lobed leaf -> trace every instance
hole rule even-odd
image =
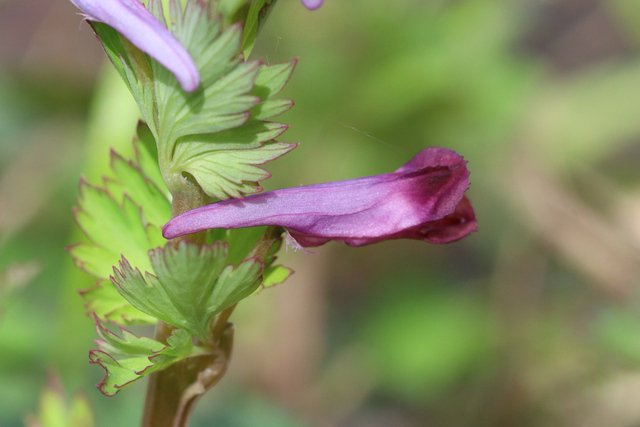
[[[106,375],[97,386],[102,393],[108,396],[113,396],[122,389],[143,377],[155,371],[161,370],[178,361],[187,358],[207,354],[207,350],[194,345],[190,334],[182,329],[175,329],[167,339],[167,345],[146,337],[139,337],[121,327],[122,338],[102,326],[96,318],[96,329],[101,339],[95,341],[99,350],[92,350],[89,355],[90,363],[99,365],[105,369]],[[125,356],[118,360],[113,356]]]
[[[151,224],[160,228],[171,218],[171,205],[167,198],[153,182],[145,177],[140,169],[131,160],[127,161],[114,151],[111,151],[111,168],[118,179],[104,179],[104,186],[109,193],[117,200],[123,200],[127,196],[139,206],[143,207],[142,212],[143,218],[141,222]]]
[[[293,270],[287,267],[280,265],[274,265],[266,268],[263,274],[263,281],[261,285],[262,289],[278,285],[282,283],[286,280],[293,274]]]
[[[135,143],[137,163],[123,158],[115,152],[111,152],[112,160],[111,165],[114,176],[104,179],[105,189],[93,186],[82,180],[80,185],[81,193],[75,213],[76,221],[89,241],[68,247],[77,267],[100,279],[94,287],[80,292],[85,302],[85,307],[89,313],[94,313],[102,320],[122,324],[140,323],[144,324],[155,323],[156,319],[138,310],[123,298],[112,284],[106,280],[123,255],[144,271],[152,270],[148,254],[149,249],[163,245],[167,242],[161,235],[160,227],[171,217],[171,205],[162,190],[143,173],[141,164],[153,174],[153,156],[143,138],[139,138]]]
[[[111,272],[112,266],[117,264],[122,255],[123,247],[127,256],[134,264],[144,270],[150,270],[151,267],[147,253],[149,249],[150,233],[157,233],[158,229],[145,226],[140,208],[126,195],[123,200],[123,204],[119,204],[108,191],[92,185],[83,180],[80,184],[80,191],[81,195],[78,200],[78,206],[74,211],[76,221],[84,234],[91,242],[81,243],[70,247],[69,251],[73,257],[77,267],[98,278],[108,278]]]
[[[120,294],[110,281],[106,280],[100,280],[91,288],[79,292],[85,301],[85,308],[88,314],[92,313],[100,319],[100,320],[118,324],[152,324],[156,323],[157,319],[142,312],[133,306],[125,299]]]
[[[144,176],[147,179],[157,186],[160,191],[164,194],[167,200],[171,200],[171,194],[168,190],[163,180],[158,161],[158,155],[156,142],[149,128],[146,123],[139,121],[136,131],[136,136],[133,142],[134,146],[136,165]]]
[[[261,26],[271,10],[272,6],[275,4],[275,0],[252,0],[245,22],[245,29],[242,44],[242,49],[245,57],[249,56],[255,44],[256,39]]]
[[[224,199],[251,194],[262,189],[255,183],[271,176],[258,166],[277,158],[296,146],[272,141],[281,131],[267,139],[256,123],[283,113],[294,105],[291,100],[269,99],[282,89],[290,77],[297,61],[265,67],[260,61],[244,61],[241,52],[243,48],[243,28],[239,23],[224,28],[219,16],[211,14],[209,2],[189,1],[183,9],[178,0],[169,0],[172,31],[193,57],[201,76],[201,85],[196,91],[189,93],[184,92],[173,75],[159,63],[143,54],[123,38],[116,39],[110,31],[99,28],[100,34],[105,33],[105,49],[127,82],[155,141],[163,178],[172,191],[178,191],[185,173],[192,175],[209,197]],[[254,39],[258,24],[271,1],[260,0],[249,5],[244,37],[253,32]],[[164,15],[160,1],[150,1],[149,10],[164,23]],[[257,131],[243,144],[232,138]],[[236,151],[223,157],[220,152],[228,149],[229,144],[234,145]],[[264,126],[286,130],[286,126],[264,122]],[[228,4],[229,8],[237,10],[241,4]],[[236,133],[231,130],[243,129]],[[154,174],[152,182],[158,177]]]
[[[199,247],[192,242],[181,241],[176,245],[169,243],[163,248],[150,251],[150,258],[155,274],[147,273],[143,276],[139,269],[132,268],[127,259],[123,258],[118,268],[114,268],[113,282],[124,297],[134,306],[140,310],[165,322],[188,331],[204,342],[210,342],[209,323],[216,314],[249,295],[259,286],[264,264],[254,258],[245,259],[236,266],[226,264],[228,253],[227,245],[221,242]]]
[[[115,29],[103,23],[89,20],[87,21],[92,28],[108,57],[122,78],[131,90],[123,65],[121,58],[126,57],[126,53],[119,34]]]

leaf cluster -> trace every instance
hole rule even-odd
[[[111,151],[111,167],[113,174],[104,178],[102,186],[95,186],[82,179],[80,183],[80,195],[74,213],[77,223],[86,238],[84,242],[67,247],[77,267],[98,279],[95,286],[81,292],[88,312],[96,314],[101,320],[123,324],[154,324],[156,319],[138,310],[125,300],[110,282],[113,266],[117,264],[123,255],[135,265],[145,271],[151,269],[148,252],[152,248],[162,245],[166,242],[161,234],[161,227],[171,216],[171,206],[162,181],[157,181],[158,169],[153,155],[154,146],[145,125],[140,125],[138,131],[138,137],[134,142],[136,156],[135,160],[126,160],[115,152]]]
[[[222,16],[212,12],[210,3],[189,1],[183,10],[178,0],[170,0],[171,31],[193,57],[201,76],[201,86],[191,94],[182,91],[175,77],[160,64],[137,49],[110,27],[100,23],[91,23],[108,55],[130,89],[140,108],[143,119],[148,125],[157,143],[158,155],[163,178],[172,193],[180,191],[183,177],[191,175],[209,197],[224,199],[255,193],[263,189],[257,184],[271,175],[259,166],[277,158],[294,148],[297,145],[275,141],[288,127],[268,120],[288,110],[294,104],[290,100],[273,98],[282,89],[292,74],[296,61],[269,66],[257,61],[245,61],[242,51],[248,54],[255,38],[260,18],[271,5],[271,1],[252,2],[247,11],[247,27],[244,33],[241,23],[226,25]],[[166,23],[160,1],[149,1],[149,9],[160,21]],[[224,6],[241,14],[239,2],[223,2]]]
[[[171,216],[170,195],[161,179],[155,156],[154,140],[147,126],[141,123],[134,144],[136,158],[129,160],[111,151],[111,175],[104,178],[100,187],[81,180],[78,206],[74,211],[77,222],[87,240],[67,248],[77,266],[98,279],[95,286],[81,292],[88,312],[94,315],[101,340],[97,341],[98,349],[91,352],[89,360],[107,370],[107,377],[97,386],[105,395],[112,395],[127,385],[150,373],[186,358],[206,354],[216,345],[212,330],[213,320],[218,313],[260,289],[282,282],[292,273],[290,269],[273,264],[282,239],[267,242],[266,255],[259,257],[252,252],[267,232],[265,227],[237,230],[212,230],[208,237],[209,243],[201,247],[191,242],[168,243],[161,235],[160,228]],[[159,319],[177,328],[165,344],[150,338],[139,338],[122,328],[122,339],[104,328],[101,322],[123,324],[154,324]],[[202,346],[193,346],[194,336]]]
[[[90,352],[90,363],[99,365],[104,368],[107,374],[98,385],[99,391],[108,396],[112,396],[122,389],[143,377],[155,371],[163,369],[172,364],[185,358],[203,355],[209,352],[206,348],[195,346],[191,336],[188,332],[182,329],[176,329],[167,339],[166,345],[147,337],[139,337],[120,327],[121,338],[103,326],[96,317],[96,331],[101,339],[95,340],[98,349]],[[118,361],[114,356],[119,357]]]
[[[223,14],[213,13],[210,2],[188,1],[183,9],[179,0],[169,0],[170,29],[193,57],[201,76],[201,86],[192,93],[185,93],[171,73],[105,24],[91,23],[106,52],[138,103],[144,121],[138,126],[134,159],[128,161],[115,152],[111,153],[111,174],[98,187],[81,180],[78,206],[73,213],[87,241],[68,248],[77,266],[98,279],[95,287],[81,292],[88,312],[94,315],[98,332],[97,349],[90,353],[90,361],[103,367],[108,373],[98,387],[105,395],[112,395],[144,376],[187,358],[206,355],[213,358],[220,339],[216,316],[222,311],[261,289],[284,281],[292,272],[285,267],[274,265],[275,254],[281,244],[280,232],[263,228],[240,230],[214,230],[208,234],[207,244],[200,246],[187,241],[168,242],[161,237],[160,228],[171,218],[171,198],[181,191],[187,179],[196,181],[209,197],[223,199],[262,191],[258,182],[271,176],[259,166],[280,156],[297,145],[274,141],[288,128],[284,124],[268,121],[292,107],[293,101],[276,98],[292,74],[296,61],[268,66],[258,61],[244,61],[253,45],[260,23],[275,1],[263,0],[253,2],[230,0],[217,2]],[[120,337],[104,327],[103,322],[125,324],[153,324],[159,319],[175,328],[165,343],[135,335],[121,327]],[[161,1],[153,0],[148,3],[149,10],[167,26]]]

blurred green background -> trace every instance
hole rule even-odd
[[[281,259],[297,271],[286,283],[242,302],[232,318],[236,326],[235,356],[228,375],[198,405],[191,425],[224,427],[337,426],[640,426],[640,25],[640,2],[621,0],[475,1],[411,0],[330,0],[317,12],[306,11],[297,0],[279,0],[252,55],[272,63],[299,57],[298,67],[284,94],[297,105],[280,119],[292,126],[281,139],[302,144],[292,153],[270,164],[266,190],[390,172],[428,145],[452,147],[468,159],[472,185],[469,192],[481,229],[459,243],[437,246],[415,241],[391,241],[357,249],[332,242],[312,254],[288,251]],[[48,372],[59,371],[68,396],[79,390],[90,399],[101,427],[138,425],[145,384],[136,384],[113,398],[102,397],[94,386],[104,374],[86,358],[96,334],[75,290],[92,286],[92,278],[74,270],[64,247],[79,238],[71,215],[81,174],[96,184],[107,168],[109,146],[128,155],[137,112],[125,88],[106,63],[97,41],[67,0],[1,0],[0,7],[0,427],[22,426],[26,414],[35,412]]]

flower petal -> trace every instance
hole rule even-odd
[[[325,0],[301,0],[303,4],[307,9],[311,10],[315,10],[321,7],[324,1]]]
[[[469,174],[464,159],[454,152],[443,148],[431,147],[422,151],[408,163],[393,173],[335,182],[277,190],[243,198],[217,202],[185,213],[175,218],[164,226],[163,235],[168,239],[211,228],[238,228],[265,225],[274,225],[287,228],[295,239],[304,247],[318,246],[330,240],[342,241],[351,246],[360,246],[389,239],[404,238],[418,239],[436,243],[444,243],[460,239],[476,229],[476,222],[472,207],[464,196],[469,184]]]
[[[125,37],[138,48],[152,57],[175,75],[183,90],[190,92],[195,90],[200,85],[200,76],[195,63],[187,51],[162,23],[157,20],[138,0],[71,0],[71,2],[86,14],[86,19],[102,22],[112,27]]]

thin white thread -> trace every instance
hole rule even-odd
[[[320,118],[325,121],[335,123],[361,134],[362,135],[388,147],[396,150],[405,154],[409,154],[409,152],[398,146],[371,135],[365,131],[359,129],[354,126],[348,125],[335,119],[329,118],[318,113],[298,107],[300,106],[296,104],[296,109],[303,112],[308,114],[312,114]]]

